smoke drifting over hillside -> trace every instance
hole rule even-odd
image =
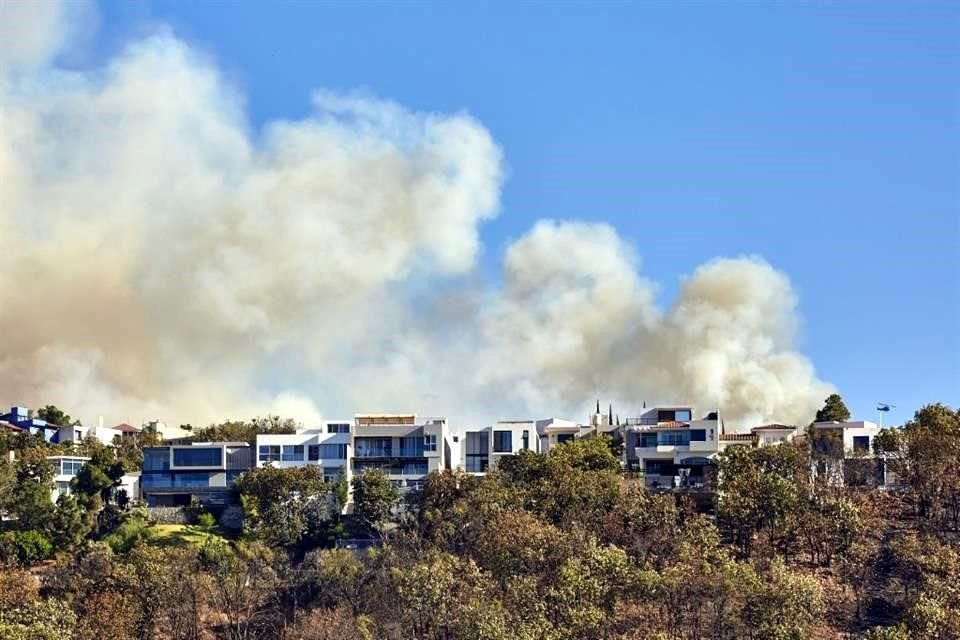
[[[33,404],[54,402],[89,420],[100,413],[116,420],[158,416],[170,422],[202,422],[274,412],[307,420],[361,410],[420,410],[471,420],[562,414],[580,418],[597,394],[634,408],[641,399],[719,405],[729,418],[807,421],[830,389],[793,348],[795,301],[788,279],[758,258],[714,259],[685,280],[678,297],[667,310],[658,309],[632,248],[610,226],[543,220],[508,248],[501,284],[477,286],[473,271],[481,248],[479,225],[496,214],[503,175],[500,149],[480,123],[465,114],[419,114],[382,100],[317,92],[311,117],[250,130],[242,100],[209,60],[167,33],[137,41],[101,68],[69,72],[50,63],[70,41],[72,20],[54,3],[4,3],[0,29],[0,231],[5,249],[0,275],[0,389],[5,400]]]

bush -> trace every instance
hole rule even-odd
[[[21,565],[28,566],[50,557],[53,550],[53,545],[43,534],[35,530],[27,530],[13,533],[13,544],[17,559]]]
[[[134,511],[129,513],[115,529],[112,533],[102,539],[108,545],[114,553],[126,553],[141,541],[148,541],[152,536],[147,517],[142,511]]]
[[[196,524],[200,527],[208,529],[213,528],[216,524],[216,520],[212,513],[207,512],[203,512],[197,516]]]

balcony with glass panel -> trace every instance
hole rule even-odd
[[[356,438],[354,454],[355,458],[371,458],[394,457],[394,452],[392,438]],[[421,446],[421,456],[422,454],[422,444]]]

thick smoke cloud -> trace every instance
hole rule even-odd
[[[733,419],[806,421],[829,390],[793,346],[795,300],[787,279],[759,259],[714,260],[688,278],[670,309],[659,310],[633,249],[608,225],[542,221],[507,249],[500,285],[478,284],[474,268],[482,250],[479,226],[497,213],[503,177],[501,151],[481,124],[465,114],[419,114],[382,100],[317,92],[311,117],[251,130],[240,97],[211,62],[175,37],[163,33],[138,41],[99,68],[68,72],[52,62],[70,43],[71,23],[61,4],[3,3],[0,32],[0,237],[4,245],[0,275],[0,389],[5,400],[31,404],[57,403],[84,417],[132,420],[158,416],[170,422],[198,423],[275,411],[307,421],[362,410],[419,410],[477,422],[504,416],[581,415],[597,393],[630,408],[642,399],[718,405]]]

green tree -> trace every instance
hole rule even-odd
[[[827,397],[824,404],[824,407],[817,411],[815,419],[816,422],[845,422],[849,420],[851,415],[842,398],[839,394],[834,393]]]
[[[255,469],[242,475],[234,484],[240,494],[245,513],[245,529],[248,534],[275,546],[288,546],[310,541],[315,542],[322,539],[327,528],[337,518],[335,487],[330,483],[324,481],[322,470],[315,465],[305,467],[285,468],[265,467]]]
[[[254,418],[248,421],[237,421],[229,420],[219,424],[213,424],[204,428],[192,430],[190,440],[196,442],[219,441],[244,441],[249,443],[251,447],[256,447],[256,436],[260,434],[290,434],[295,433],[300,424],[291,419],[285,419],[278,416],[269,415],[267,416]]]
[[[79,420],[76,420],[54,405],[47,405],[37,411],[37,418],[45,421],[50,424],[62,427],[71,426],[78,426],[81,424]]]
[[[401,503],[401,498],[399,490],[381,470],[367,470],[360,474],[355,475],[352,482],[353,486],[354,515],[370,529],[384,536],[394,519],[395,513]]]

